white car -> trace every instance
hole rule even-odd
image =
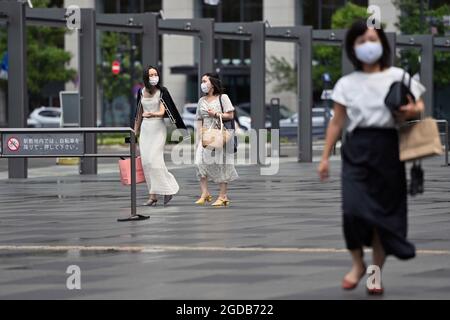
[[[236,110],[238,117],[240,123],[243,128],[244,126],[246,130],[251,129],[251,118],[250,111],[251,113],[250,103],[242,103],[236,106]],[[265,128],[270,129],[271,127],[271,106],[266,103]],[[288,109],[288,108],[282,105],[280,108],[280,120],[288,118],[294,113]]]
[[[188,132],[193,133],[195,128],[196,122],[196,115],[197,103],[189,103],[185,105],[184,105],[181,116],[188,130]]]
[[[334,114],[333,110],[328,110],[322,107],[317,107],[312,109],[312,135],[316,137],[325,137],[327,119],[325,118],[331,119]],[[293,137],[297,135],[298,119],[298,113],[296,113],[290,117],[286,119],[280,120],[280,136]]]
[[[53,107],[39,107],[41,108],[34,109],[29,116],[27,120],[27,126],[29,127],[44,128],[49,127],[53,128],[56,127],[60,127],[61,117],[61,109]]]

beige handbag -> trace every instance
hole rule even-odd
[[[443,152],[438,127],[436,121],[430,117],[424,118],[426,119],[416,121],[412,123],[408,123],[400,127],[399,131],[400,139],[399,137],[400,145],[400,161],[406,161],[417,160],[423,158],[436,155],[441,155]]]
[[[222,149],[226,143],[230,140],[232,136],[230,132],[224,127],[221,115],[219,115],[220,123],[220,129],[212,128],[214,125],[214,121],[209,128],[202,128],[202,144],[204,148],[218,149]]]

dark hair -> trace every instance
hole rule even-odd
[[[354,45],[357,38],[365,33],[369,28],[368,28],[366,20],[358,20],[353,23],[346,34],[345,45],[346,52],[349,59],[357,70],[362,70],[363,63],[357,59],[354,49]],[[376,62],[380,64],[381,69],[385,69],[391,65],[390,60],[391,49],[388,40],[384,31],[382,28],[375,28],[376,31],[381,42],[383,49],[383,53],[379,60]]]
[[[222,86],[222,83],[217,73],[206,73],[201,77],[207,76],[209,79],[213,87],[213,94],[216,95],[223,94],[224,90]]]
[[[149,81],[149,76],[148,74],[150,69],[155,69],[158,75],[158,77],[160,77],[160,73],[159,69],[151,65],[150,65],[143,69],[143,77],[142,79],[146,88],[151,91],[153,86],[152,86]],[[157,89],[161,89],[160,82],[158,82],[159,83],[155,86]]]

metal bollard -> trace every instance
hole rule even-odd
[[[271,130],[276,129],[274,130],[279,130],[280,128],[280,99],[278,98],[272,98],[270,102],[271,108]],[[271,155],[271,157],[279,157],[280,155],[280,145],[278,142],[278,146],[277,150],[274,150],[274,154]]]

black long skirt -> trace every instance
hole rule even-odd
[[[342,148],[343,165],[342,170],[343,227],[347,248],[351,250],[358,249],[364,246],[371,246],[375,229],[379,236],[386,255],[393,255],[400,259],[409,259],[415,257],[415,246],[407,240],[407,187],[404,163],[399,160],[398,132],[394,129],[357,128],[351,134],[346,136],[346,140]]]

